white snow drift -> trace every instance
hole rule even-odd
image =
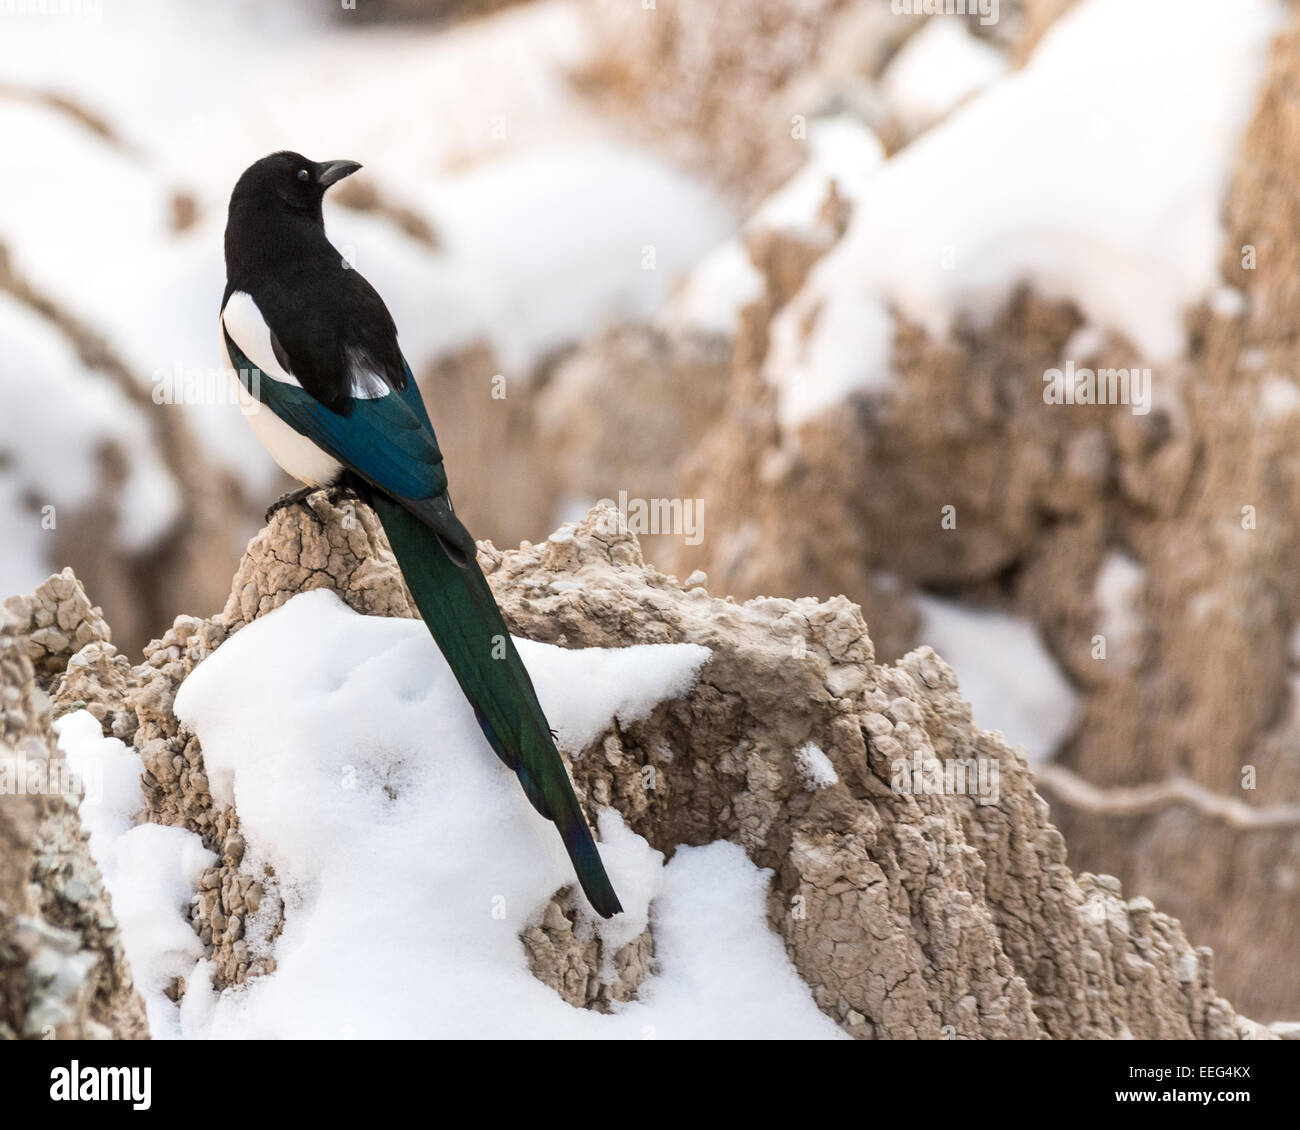
[[[1275,0],[1146,0],[1082,0],[1051,28],[1024,69],[994,83],[882,165],[860,196],[845,238],[814,268],[804,288],[774,321],[766,374],[780,390],[782,421],[791,428],[834,405],[850,392],[888,389],[895,311],[941,337],[957,315],[986,321],[1022,282],[1046,297],[1075,301],[1090,322],[1121,331],[1154,363],[1177,357],[1185,347],[1184,311],[1217,288],[1223,241],[1219,212],[1239,140],[1267,71],[1267,48],[1284,10]]]
[[[514,778],[488,748],[452,675],[421,622],[359,616],[328,592],[312,592],[244,628],[197,668],[180,688],[175,709],[199,734],[214,795],[235,800],[247,845],[246,866],[272,865],[278,878],[246,929],[250,946],[259,947],[282,899],[287,925],[275,944],[277,970],[247,987],[216,993],[186,916],[196,874],[212,860],[192,833],[143,825],[128,829],[131,805],[111,781],[139,773],[139,760],[83,713],[60,722],[61,743],[78,764],[108,763],[103,812],[88,815],[92,840],[122,919],[125,943],[157,1035],[197,1037],[838,1037],[839,1029],[817,1009],[765,920],[766,874],[729,843],[680,849],[669,864],[610,809],[599,820],[602,855],[628,913],[607,922],[587,922],[617,947],[654,921],[657,970],[643,986],[639,999],[606,1016],[571,1007],[530,974],[519,936],[558,888],[573,881],[568,859],[553,828],[532,810]],[[519,641],[545,708],[569,750],[578,749],[616,716],[628,722],[691,685],[710,653],[694,644],[578,651]],[[188,990],[179,1011],[160,991],[176,974],[187,976]]]

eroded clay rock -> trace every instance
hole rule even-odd
[[[72,656],[84,646],[98,642],[109,643],[111,632],[100,608],[92,606],[71,568],[66,568],[60,573],[52,576],[31,594],[10,596],[3,601],[3,610],[14,630],[25,642],[28,657],[38,677],[47,678],[62,674]]]
[[[32,621],[0,615],[0,1038],[80,1039],[148,1037],[144,1006],[134,987],[108,893],[90,852],[78,813],[79,800],[51,731],[51,700],[38,683],[32,655],[44,661],[56,651],[47,635],[34,642],[29,632]],[[104,625],[70,572],[52,578],[23,608],[57,609],[55,621],[70,638],[98,633]],[[86,618],[77,621],[70,610],[79,608]]]
[[[1136,1037],[1225,1038],[1262,1033],[1216,994],[1207,954],[1190,946],[1177,923],[1140,900],[1125,902],[1116,879],[1075,875],[1020,754],[973,724],[950,669],[925,647],[892,666],[880,665],[858,608],[845,599],[724,601],[646,566],[637,540],[607,507],[540,544],[504,552],[484,542],[479,556],[515,633],[568,647],[691,641],[709,646],[714,656],[690,694],[659,706],[644,722],[612,728],[571,763],[576,784],[590,805],[613,805],[659,851],[731,838],[774,874],[768,916],[821,1008],[860,1037]],[[142,753],[159,743],[147,781],[153,818],[192,826],[224,857],[201,881],[194,922],[231,983],[274,968],[239,937],[250,891],[260,903],[264,877],[244,874],[236,813],[215,810],[203,779],[201,750],[169,714],[175,687],[207,648],[304,587],[330,587],[359,612],[406,615],[411,611],[395,565],[367,509],[316,494],[310,509],[286,508],[250,545],[225,612],[207,622],[183,618],[137,671],[136,704]],[[599,976],[605,958],[564,913],[563,895],[523,938],[533,969],[568,1000],[594,1008],[631,995],[653,963],[653,931],[616,956],[616,977]],[[982,805],[968,795],[901,794],[894,789],[899,763],[936,765],[957,761],[998,766],[999,803]],[[811,742],[831,771],[812,784],[801,758]]]
[[[726,0],[708,5],[591,5],[586,11],[596,38],[593,60],[582,77],[586,88],[629,110],[629,125],[648,131],[677,158],[702,168],[739,195],[754,199],[784,180],[802,161],[799,143],[792,137],[792,115],[802,112],[806,116],[819,109],[779,98],[783,89],[814,66],[838,14],[848,6],[844,0]],[[905,21],[891,21],[901,34]]]
[[[642,722],[613,726],[570,761],[577,791],[589,807],[611,805],[660,852],[730,838],[773,874],[768,917],[820,1007],[856,1037],[1230,1038],[1267,1035],[1217,995],[1208,950],[1192,948],[1178,924],[1141,898],[1126,901],[1117,879],[1070,873],[1065,848],[1020,754],[974,724],[950,668],[928,647],[880,665],[858,607],[844,598],[717,600],[693,577],[689,587],[651,567],[613,508],[602,507],[541,543],[504,551],[482,542],[479,557],[514,633],[568,647],[688,642],[709,646],[713,656],[689,694],[661,704]],[[328,587],[361,613],[408,616],[412,608],[381,531],[366,506],[316,493],[305,507],[287,507],[250,543],[225,610],[207,621],[183,616],[125,681],[137,724],[134,740],[149,767],[142,781],[150,819],[191,827],[222,857],[200,880],[192,918],[226,985],[274,970],[275,931],[254,953],[243,933],[246,918],[275,896],[273,877],[247,873],[237,813],[212,801],[197,740],[176,722],[170,706],[180,680],[229,634],[307,588]],[[604,954],[573,909],[574,892],[566,888],[521,938],[534,972],[573,1004],[599,1009],[634,995],[654,962],[653,927],[613,956]],[[977,766],[996,783],[996,803],[981,803],[973,793],[926,789],[920,776]],[[96,665],[89,662],[63,684],[90,702]]]
[[[685,495],[707,499],[710,534],[698,548],[669,542],[657,559],[677,574],[701,568],[723,593],[848,594],[863,605],[882,656],[893,659],[921,641],[906,616],[908,592],[917,586],[1031,619],[1082,698],[1077,720],[1060,753],[1063,764],[1101,790],[1141,787],[1178,779],[1259,810],[1259,821],[1224,821],[1219,804],[1080,809],[1063,791],[1044,786],[1080,867],[1117,874],[1148,894],[1225,957],[1221,981],[1241,1008],[1271,1017],[1292,1017],[1300,1006],[1292,925],[1300,908],[1299,825],[1272,818],[1300,798],[1300,714],[1295,691],[1300,594],[1296,578],[1300,476],[1291,455],[1300,439],[1292,374],[1299,364],[1291,329],[1300,315],[1295,239],[1296,70],[1300,65],[1300,36],[1294,21],[1274,45],[1270,73],[1243,141],[1225,208],[1224,287],[1189,315],[1189,356],[1156,369],[1160,395],[1147,415],[1104,409],[1063,411],[1042,401],[1042,375],[1068,357],[1078,366],[1140,363],[1140,350],[1114,332],[1085,324],[1076,307],[1021,290],[984,325],[957,323],[943,340],[895,317],[891,389],[851,397],[793,429],[782,426],[774,389],[762,376],[771,326],[793,293],[768,256],[752,257],[764,280],[764,296],[745,309],[736,337],[726,408],[681,468]],[[1029,24],[1044,25],[1069,6],[1054,2],[1029,5]],[[808,242],[776,232],[787,259],[808,254]],[[959,521],[954,531],[940,521],[949,508]]]
[[[612,1002],[634,1000],[645,977],[653,970],[654,949],[652,928],[648,926],[640,935],[611,954],[607,952],[599,933],[593,929],[590,916],[578,912],[576,888],[568,887],[548,903],[539,922],[525,929],[521,938],[533,974],[572,1005],[608,1013]]]

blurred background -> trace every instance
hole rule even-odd
[[[668,519],[640,527],[647,559],[681,578],[702,569],[714,595],[849,596],[862,603],[881,662],[929,643],[955,667],[979,723],[1026,747],[1078,869],[1115,874],[1216,949],[1218,984],[1239,1010],[1262,1022],[1300,1018],[1300,584],[1300,190],[1300,56],[1296,6],[1270,0],[305,0],[290,3],[17,0],[0,8],[0,594],[23,592],[70,563],[131,655],[179,614],[219,610],[244,545],[287,482],[264,454],[228,394],[217,351],[225,202],[240,171],[276,148],[364,163],[326,202],[330,237],[388,300],[446,451],[454,500],[474,534],[505,546],[542,538],[604,497]]]

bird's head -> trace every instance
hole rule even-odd
[[[320,216],[322,199],[327,188],[362,168],[359,163],[347,160],[314,162],[295,152],[281,151],[262,158],[246,169],[237,182],[231,200],[232,209],[242,201],[258,207],[272,204],[310,215]]]

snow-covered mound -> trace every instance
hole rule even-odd
[[[116,925],[51,940],[32,960],[69,969],[10,1024],[25,1029],[56,1015],[55,1033],[138,1031],[145,1008],[155,1036],[371,1035],[1017,1037],[1245,1037],[1266,1035],[1214,992],[1212,971],[1175,922],[1107,876],[1073,875],[1021,754],[973,723],[949,667],[928,647],[881,666],[858,609],[843,599],[726,601],[653,570],[607,506],[542,544],[504,552],[484,543],[479,558],[567,745],[576,790],[592,816],[627,915],[598,924],[574,894],[560,843],[483,741],[442,659],[417,620],[375,517],[315,494],[307,512],[283,509],[249,547],[223,611],[205,621],[183,616],[135,668],[113,650],[105,627],[70,573],[9,604],[0,631],[0,679],[15,690],[28,746],[53,745],[29,653],[50,676],[63,749],[49,752],[92,784],[80,806],[60,810],[63,846],[54,854],[20,835],[12,864],[41,878],[19,892],[52,890],[86,922]],[[74,653],[30,627],[49,615],[87,643]],[[103,969],[103,993],[78,997],[93,969]],[[998,795],[971,790],[975,771]]]
[[[669,864],[609,808],[600,817],[602,854],[627,911],[609,922],[589,918],[611,953],[641,934],[653,912],[658,971],[644,982],[639,997],[610,1016],[571,1007],[530,974],[520,934],[573,875],[561,842],[487,746],[452,675],[421,622],[357,615],[329,591],[301,595],[228,640],[184,682],[175,709],[201,739],[214,800],[235,805],[247,845],[245,865],[276,876],[245,926],[248,946],[263,946],[284,911],[274,972],[245,986],[211,989],[212,968],[188,922],[189,893],[212,856],[193,832],[128,823],[141,762],[84,711],[60,720],[61,743],[72,763],[91,776],[98,764],[109,786],[103,804],[83,809],[124,930],[126,951],[146,1000],[153,1034],[193,1037],[836,1037],[842,1033],[816,1007],[765,920],[766,876],[733,844],[681,849]],[[546,711],[571,749],[579,750],[613,722],[643,719],[661,699],[687,691],[710,652],[692,644],[570,650],[519,640]],[[179,1011],[163,991],[180,975],[188,986]]]
[[[1224,5],[1214,0],[1183,0],[1135,4],[1127,0],[1086,0],[1054,25],[1024,69],[997,82],[887,162],[861,194],[849,229],[841,243],[815,267],[805,289],[775,320],[765,372],[780,391],[783,424],[794,427],[855,392],[889,388],[895,311],[940,337],[959,314],[987,323],[1017,285],[1028,284],[1045,297],[1073,300],[1090,320],[1125,333],[1151,361],[1169,361],[1184,350],[1184,311],[1218,285],[1223,236],[1220,208],[1242,130],[1252,112],[1282,9],[1270,0]]]

